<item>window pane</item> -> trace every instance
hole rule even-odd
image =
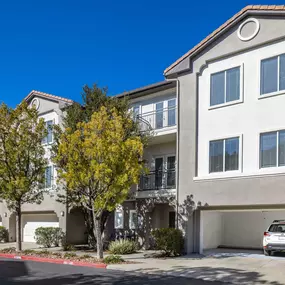
[[[134,108],[133,106],[133,116],[135,120],[139,115],[140,107],[139,106],[135,106]]]
[[[47,121],[46,124],[47,131],[48,133],[46,139],[46,143],[52,143],[53,137],[52,127],[53,125],[53,121],[51,120],[52,121]]]
[[[285,55],[281,55],[280,58],[280,65],[279,70],[280,68],[279,75],[279,90],[285,90]]]
[[[280,131],[279,134],[279,148],[278,153],[279,157],[278,162],[279,162],[279,166],[285,166],[285,131]]]
[[[52,167],[50,166],[46,168],[45,173],[45,187],[47,188],[51,188],[52,186]]]
[[[277,63],[278,59],[279,58],[276,57],[272,58],[261,61],[261,95],[264,94],[273,92],[277,91],[277,78],[278,74],[277,69],[278,64]]]
[[[173,99],[168,101],[168,126],[171,126],[176,125],[176,99]]]
[[[211,76],[211,83],[210,100],[210,104],[211,106],[224,103],[225,87],[225,73],[224,71],[219,73],[213,74]]]
[[[115,211],[115,228],[118,229],[122,229],[123,227],[123,212]]]
[[[237,100],[240,98],[240,68],[238,67],[239,68],[234,68],[226,71],[226,102]]]
[[[156,189],[162,187],[163,173],[163,158],[156,158],[155,161],[155,187]]]
[[[167,185],[168,187],[172,187],[175,186],[175,156],[170,156],[172,157],[167,157]]]
[[[223,140],[218,140],[220,141],[214,141],[210,142],[210,173],[213,172],[222,172],[223,170]]]
[[[273,133],[269,133],[263,134],[260,136],[260,150],[261,164],[260,164],[262,168],[276,166],[277,151],[276,147],[277,141],[277,134],[278,133],[274,132]]]
[[[229,139],[226,139],[225,142],[225,171],[234,170],[238,170],[239,166],[239,138],[233,138]]]
[[[156,106],[156,129],[163,128],[163,103],[161,102],[162,103],[157,103]]]
[[[137,213],[133,211],[130,211],[129,220],[129,228],[132,229],[136,229],[137,227]]]

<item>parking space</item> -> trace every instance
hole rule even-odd
[[[202,211],[201,214],[200,241],[200,253],[203,253],[208,250],[216,249],[220,247],[227,248],[255,249],[260,251],[263,250],[263,239],[264,233],[273,221],[273,220],[285,218],[285,210],[247,210],[239,211],[235,210],[207,211]],[[236,250],[239,252],[244,252],[244,250]]]

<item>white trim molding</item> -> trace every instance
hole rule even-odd
[[[248,19],[242,23],[240,25],[238,29],[237,34],[238,38],[242,41],[248,41],[253,39],[258,33],[260,29],[260,24],[258,20],[254,18],[250,18]],[[244,37],[241,34],[241,32],[244,26],[248,23],[249,23],[251,22],[255,23],[256,26],[254,31],[250,36]]]

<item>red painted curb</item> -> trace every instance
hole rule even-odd
[[[43,262],[49,263],[62,264],[69,265],[86,267],[101,268],[107,268],[107,265],[102,263],[92,263],[77,261],[73,261],[62,259],[43,258],[39,257],[30,256],[20,255],[10,254],[6,254],[0,253],[0,257],[9,259],[28,260],[28,261]]]

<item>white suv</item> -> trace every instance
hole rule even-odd
[[[285,251],[285,220],[274,220],[273,222],[264,234],[263,242],[264,254],[270,256],[273,252],[284,251]]]

